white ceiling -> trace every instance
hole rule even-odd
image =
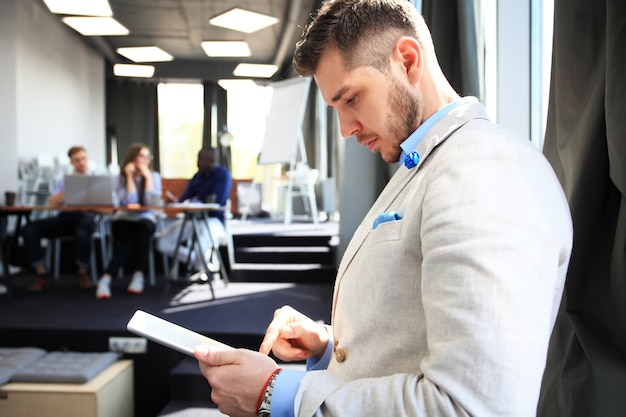
[[[110,63],[132,63],[115,52],[118,47],[145,46],[157,46],[174,56],[174,61],[153,64],[156,68],[154,77],[160,79],[193,79],[216,80],[226,78],[236,78],[231,74],[236,65],[241,62],[260,64],[275,64],[280,68],[271,81],[287,78],[290,67],[291,55],[304,25],[310,20],[310,14],[319,7],[321,0],[109,0],[113,13],[113,17],[130,30],[130,36],[88,37],[84,39],[102,52]],[[235,7],[279,18],[279,24],[248,34],[209,25],[209,19]],[[200,45],[203,40],[244,40],[248,42],[253,55],[245,58],[210,58],[205,54]]]

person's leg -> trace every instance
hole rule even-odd
[[[75,256],[78,269],[78,275],[79,287],[82,289],[88,289],[92,287],[92,284],[87,274],[88,270],[91,253],[91,240],[95,226],[94,223],[94,216],[90,214],[84,214],[76,218],[74,233],[75,235]]]
[[[111,259],[104,272],[112,276],[118,273],[119,268],[125,265],[134,250],[135,240],[134,235],[135,231],[134,226],[135,222],[122,220],[116,220],[111,223],[111,227],[113,244],[113,251]]]
[[[6,238],[7,230],[7,216],[4,214],[0,214],[0,239],[4,240]]]
[[[155,223],[146,219],[142,219],[141,221],[135,223],[134,227],[135,231],[134,235],[135,239],[135,247],[136,251],[134,259],[135,261],[133,271],[134,271],[132,280],[128,288],[128,292],[135,293],[139,293],[143,292],[144,286],[144,274],[148,272],[149,252],[151,249],[150,241],[156,229]]]
[[[111,298],[110,286],[111,278],[118,272],[119,268],[125,264],[133,250],[135,240],[133,236],[135,232],[134,222],[122,220],[116,220],[111,223],[111,227],[113,243],[113,253],[110,261],[106,268],[104,273],[98,283],[96,293],[96,298],[101,299]]]
[[[44,252],[41,246],[41,238],[55,238],[73,233],[73,222],[61,216],[57,216],[33,221],[23,226],[21,234],[23,238],[26,255],[37,276],[35,281],[27,287],[27,291],[32,292],[40,292],[50,286],[50,282],[45,267]]]
[[[29,222],[22,226],[21,233],[23,240],[25,253],[29,262],[37,272],[39,274],[45,274],[45,269],[43,264],[44,258],[44,252],[41,246],[41,239],[45,230],[55,228],[55,225],[52,218]]]

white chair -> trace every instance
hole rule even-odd
[[[293,216],[293,197],[301,197],[305,210],[308,202],[311,218],[316,225],[319,221],[315,189],[315,185],[319,176],[319,171],[316,169],[311,169],[306,163],[298,163],[295,170],[288,172],[289,182],[286,197],[286,205],[284,217],[284,224],[290,224]]]

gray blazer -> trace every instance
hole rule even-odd
[[[572,244],[572,225],[567,203],[551,167],[531,142],[520,139],[489,121],[481,104],[474,102],[457,108],[435,125],[416,148],[422,158],[416,168],[400,167],[357,229],[341,262],[335,286],[332,321],[335,342],[334,355],[327,370],[309,372],[297,390],[301,400],[298,416],[531,416],[535,414],[548,343],[560,301]],[[373,221],[383,212],[398,212],[402,219],[380,223],[374,230]]]

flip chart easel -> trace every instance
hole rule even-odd
[[[296,164],[309,170],[302,127],[306,109],[311,80],[310,76],[276,82],[271,85],[273,89],[270,107],[267,118],[263,143],[259,159],[259,164],[290,163],[290,174],[288,180],[284,218],[284,223],[289,224],[292,219],[294,188],[296,184],[299,188],[298,194],[307,197],[309,202],[313,221],[318,224],[318,214],[314,188],[314,184],[303,176],[296,175]]]

